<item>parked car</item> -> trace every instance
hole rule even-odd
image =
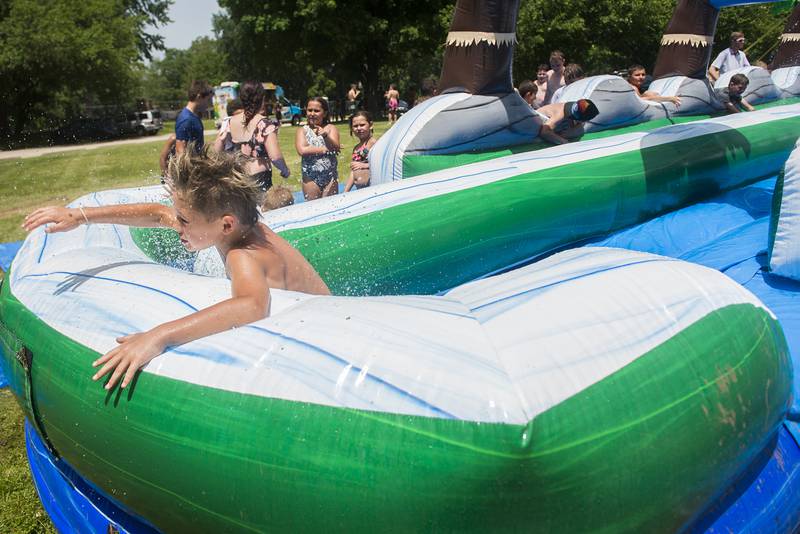
[[[156,135],[163,127],[163,123],[160,111],[158,110],[147,110],[149,111],[135,112],[135,118],[136,122],[134,128],[137,134],[142,135],[148,134],[151,135]]]
[[[281,122],[291,122],[291,124],[295,126],[299,124],[303,115],[303,111],[299,104],[289,101],[285,96],[281,96],[279,99],[281,106]]]
[[[408,111],[409,107],[407,101],[403,100],[399,100],[398,103],[397,112],[398,116]]]

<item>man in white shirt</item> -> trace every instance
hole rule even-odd
[[[708,70],[708,74],[711,81],[714,82],[723,74],[727,71],[749,66],[751,66],[743,50],[746,41],[743,32],[732,32],[730,40],[730,46],[722,51],[712,63]]]

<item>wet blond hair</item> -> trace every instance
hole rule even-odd
[[[242,225],[253,227],[258,221],[259,216],[257,208],[261,193],[259,186],[244,170],[240,156],[211,150],[207,147],[198,154],[190,143],[183,152],[172,158],[169,165],[170,189],[194,210],[202,214],[208,220],[228,214],[234,215]]]
[[[262,207],[262,211],[268,211],[292,205],[294,204],[294,197],[291,191],[288,187],[281,185],[277,185],[270,188],[265,195]]]

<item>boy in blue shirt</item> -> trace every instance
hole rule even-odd
[[[175,154],[181,154],[189,143],[194,143],[195,149],[200,154],[204,144],[203,126],[201,117],[211,104],[213,91],[206,81],[193,81],[188,92],[189,101],[186,106],[178,115],[175,126]]]

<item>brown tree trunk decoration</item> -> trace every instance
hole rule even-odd
[[[662,39],[653,73],[655,79],[673,76],[685,76],[697,79],[705,79],[711,58],[713,39],[720,11],[704,0],[679,0],[675,10]]]
[[[514,91],[511,72],[514,45],[516,41],[515,30],[520,0],[458,0],[446,45],[442,70],[439,85],[439,91],[464,91],[474,94],[492,95],[507,94]]]
[[[780,38],[780,42],[773,60],[769,66],[770,71],[780,68],[796,66],[800,65],[800,4],[797,4],[793,9],[785,26],[783,33]]]

